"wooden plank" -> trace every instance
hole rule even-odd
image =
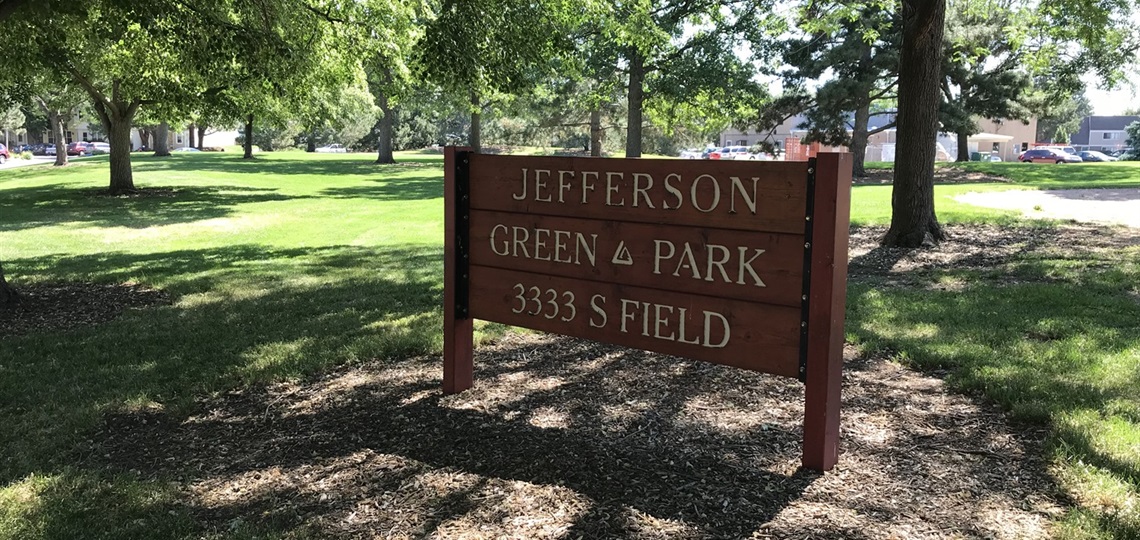
[[[444,300],[444,347],[443,390],[445,394],[459,393],[473,386],[473,319],[469,317],[463,318],[457,316],[456,308],[458,301],[455,284],[457,275],[456,268],[457,232],[463,217],[456,213],[457,150],[467,150],[463,148],[447,147],[445,151],[445,206],[444,219],[445,223]]]
[[[800,309],[738,301],[609,283],[603,283],[471,265],[471,314],[476,318],[615,344],[791,377],[798,377]]]
[[[806,203],[807,162],[665,160],[475,155],[472,159],[472,209],[681,225],[781,233],[802,234]]]
[[[804,242],[803,235],[750,232],[746,231],[530,215],[476,210],[471,213],[471,264],[591,280],[690,292],[703,295],[797,307],[801,305]]]
[[[807,370],[803,451],[804,467],[822,471],[830,470],[838,461],[840,425],[840,396],[843,359],[844,329],[852,166],[852,156],[847,153],[820,153],[817,159],[812,239],[807,350]]]

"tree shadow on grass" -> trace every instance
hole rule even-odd
[[[28,334],[0,339],[0,358],[4,358],[0,379],[0,407],[4,412],[7,436],[0,438],[0,484],[18,479],[60,458],[50,450],[73,440],[72,430],[92,420],[91,415],[100,408],[133,401],[153,401],[176,407],[198,392],[228,387],[238,382],[299,375],[327,366],[373,358],[423,353],[439,346],[439,248],[372,249],[344,246],[313,249],[263,250],[249,246],[229,248],[143,255],[122,253],[12,261],[40,280],[85,280],[96,274],[103,280],[126,280],[148,272],[148,282],[167,285],[177,298],[173,305],[130,312],[110,323],[62,332]]]
[[[0,231],[19,231],[70,223],[78,223],[104,227],[123,227],[138,229],[225,217],[231,215],[238,205],[265,202],[277,202],[300,198],[279,193],[277,189],[230,186],[212,188],[179,186],[136,197],[112,197],[100,194],[98,190],[77,190],[74,185],[55,184],[43,186],[7,189],[0,200],[0,213],[4,218],[0,225]]]
[[[401,200],[415,200],[438,199],[444,197],[442,176],[438,175],[428,175],[426,176],[404,176],[381,179],[369,179],[367,184],[349,187],[326,188],[320,192],[320,196],[340,199],[359,198],[365,198],[396,201]]]
[[[416,170],[442,169],[442,159],[407,160],[394,164],[376,164],[374,160],[363,159],[362,155],[356,154],[316,157],[310,154],[299,154],[293,157],[291,153],[263,154],[251,160],[242,159],[241,155],[213,154],[201,154],[137,160],[132,163],[133,171],[141,173],[166,172],[215,172],[239,175],[287,176],[294,175],[320,176],[339,175],[373,176],[379,174],[396,174]]]
[[[1089,436],[1114,424],[1119,435],[1101,434],[1106,437],[1134,438],[1140,431],[1140,401],[1135,390],[1140,387],[1140,370],[1114,368],[1140,347],[1140,304],[1122,294],[1113,272],[1085,272],[1076,282],[1054,276],[1048,283],[1023,278],[1034,273],[1034,265],[1019,270],[1021,281],[996,286],[982,283],[955,290],[939,291],[926,288],[873,288],[867,285],[852,286],[848,302],[848,329],[872,347],[904,352],[906,360],[920,368],[940,370],[958,388],[988,397],[1014,413],[1018,419],[1053,426],[1055,440],[1068,461],[1092,465],[1134,493],[1140,491],[1140,462],[1122,460]],[[1092,511],[1108,536],[1125,538],[1140,537],[1140,514],[1123,517],[1101,510]],[[1066,418],[1091,416],[1090,426],[1074,428],[1064,424]],[[1048,275],[1048,268],[1038,270],[1039,280]]]

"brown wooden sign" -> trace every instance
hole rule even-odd
[[[819,470],[831,469],[838,457],[838,407],[843,331],[851,162],[849,154],[823,154],[807,162],[757,162],[529,157],[481,155],[450,148],[446,152],[445,393],[459,392],[472,386],[472,318],[477,318],[797,378],[806,383],[804,465]]]

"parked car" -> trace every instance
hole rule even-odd
[[[0,165],[6,163],[11,157],[8,148],[4,144],[0,143]]]
[[[729,146],[720,149],[709,154],[709,159],[720,160],[726,160],[755,159],[755,156],[748,151],[748,147],[742,146]]]
[[[682,159],[701,159],[703,150],[697,149],[687,149],[681,151],[679,157]]]
[[[341,144],[331,144],[326,146],[317,148],[315,151],[319,153],[346,153],[347,149]]]
[[[102,142],[92,142],[88,144],[88,152],[93,155],[108,154],[110,153],[110,147],[108,143]]]
[[[186,146],[188,147],[182,147],[175,149],[175,151],[180,152],[200,152],[199,148],[192,147]]]
[[[90,153],[87,147],[89,143],[81,141],[78,141],[67,144],[67,154],[70,156],[76,156],[89,155]]]
[[[1104,162],[1117,161],[1117,158],[1110,156],[1098,151],[1081,151],[1078,155],[1086,162]]]
[[[1035,149],[1044,148],[1053,149],[1058,150],[1065,153],[1073,155],[1078,155],[1078,151],[1074,147],[1070,146],[1062,145],[1043,145],[1034,147]]]
[[[1079,156],[1065,152],[1056,148],[1037,147],[1028,150],[1022,153],[1019,157],[1019,161],[1023,162],[1046,163],[1078,163],[1083,161]]]
[[[43,155],[48,156],[56,156],[57,152],[57,148],[55,144],[48,144],[44,146],[44,151]]]

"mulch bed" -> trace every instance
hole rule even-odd
[[[980,172],[963,169],[950,165],[935,167],[934,178],[935,184],[984,183],[1010,183],[1009,179]],[[868,169],[866,177],[855,178],[854,183],[858,185],[892,184],[894,171],[890,169]]]
[[[511,334],[476,351],[476,388],[456,396],[443,396],[440,390],[441,359],[435,356],[371,362],[342,368],[308,380],[245,388],[202,398],[188,415],[176,416],[158,409],[109,414],[80,461],[93,466],[176,483],[186,504],[206,532],[225,532],[246,523],[321,537],[390,538],[1032,538],[1047,536],[1049,523],[1067,504],[1050,475],[1042,452],[1045,428],[1011,424],[996,407],[947,390],[941,379],[847,348],[843,387],[842,455],[836,469],[824,475],[800,468],[803,385],[793,380],[576,339],[536,334]],[[992,268],[1026,252],[1104,250],[1140,243],[1136,232],[1077,225],[1050,229],[951,226],[949,240],[933,250],[879,249],[883,228],[853,229],[851,280],[921,286],[926,273],[949,268]]]
[[[61,331],[104,323],[114,319],[127,310],[143,308],[170,303],[169,296],[165,292],[137,284],[61,283],[22,285],[15,283],[20,298],[14,305],[0,306],[0,338],[37,332]]]

